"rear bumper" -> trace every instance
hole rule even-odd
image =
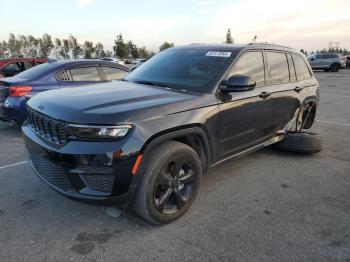
[[[30,165],[37,176],[53,189],[71,199],[82,202],[103,205],[127,206],[133,198],[136,186],[134,177],[131,172],[134,161],[136,156],[125,157],[121,157],[114,152],[98,153],[92,155],[93,148],[90,148],[89,154],[64,153],[60,153],[60,150],[53,150],[48,146],[46,147],[41,144],[36,142],[35,134],[25,124],[22,128],[24,140],[29,153],[29,159]]]
[[[28,99],[24,97],[8,97],[5,99],[0,100],[0,120],[7,121],[14,121],[19,124],[21,124],[25,121],[26,117],[26,103]]]

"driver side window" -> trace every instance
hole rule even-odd
[[[249,52],[245,53],[241,56],[231,72],[228,78],[229,78],[236,75],[242,75],[250,77],[254,80],[256,81],[256,86],[263,86],[265,82],[265,76],[264,67],[263,56],[262,52],[258,51],[252,51],[254,52]]]

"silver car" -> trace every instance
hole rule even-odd
[[[345,61],[342,56],[337,54],[323,53],[319,53],[317,54],[309,55],[308,60],[312,68],[312,69],[329,71],[333,72],[337,72],[339,69],[347,67]]]

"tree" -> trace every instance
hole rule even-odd
[[[93,42],[89,41],[85,41],[83,47],[84,58],[87,59],[91,59],[93,55],[94,51],[94,49]]]
[[[70,35],[69,38],[69,46],[72,53],[72,58],[76,59],[77,58],[82,54],[82,50],[81,46],[78,43],[76,38],[72,35]]]
[[[21,52],[21,46],[19,41],[18,41],[13,33],[10,33],[9,36],[8,45],[8,49],[10,53],[11,57],[16,57],[20,56]]]
[[[29,55],[29,42],[26,36],[24,35],[19,35],[18,38],[18,40],[20,44],[19,44],[21,48],[20,52],[25,56],[23,57],[28,57]]]
[[[145,48],[147,47],[142,47],[138,49],[139,58],[140,57],[146,59],[147,59],[151,56],[150,55],[147,49]]]
[[[159,48],[159,50],[160,52],[168,48],[174,47],[174,43],[172,43],[164,42]]]
[[[123,39],[122,34],[119,34],[114,42],[113,48],[115,55],[121,59],[123,59],[127,57],[129,53],[127,44],[125,44]]]
[[[6,53],[8,46],[7,42],[5,40],[1,42],[0,45],[0,58],[5,58],[6,54],[7,55]]]
[[[113,56],[113,52],[109,50],[107,50],[106,53],[105,57],[112,57]]]
[[[61,54],[64,59],[70,59],[70,54],[69,56],[70,48],[70,44],[69,39],[63,39],[62,42],[62,52]]]
[[[137,46],[131,41],[128,41],[128,48],[129,52],[134,59],[139,58],[139,54]]]
[[[46,58],[49,56],[51,51],[54,47],[51,37],[51,36],[45,33],[39,41],[39,52],[41,57]]]
[[[226,35],[226,42],[225,40],[226,44],[233,44],[234,42],[234,41],[231,34],[230,28],[229,28]]]
[[[54,52],[57,59],[59,59],[61,56],[63,47],[62,46],[62,42],[59,38],[55,38],[54,43]]]
[[[94,58],[101,58],[106,56],[106,54],[105,54],[103,45],[99,42],[97,43],[96,44],[94,48]]]
[[[39,43],[38,39],[37,39],[33,36],[32,35],[28,35],[27,37],[29,45],[29,49],[28,56],[32,58],[33,58],[38,56],[38,47]]]

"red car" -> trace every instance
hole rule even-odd
[[[48,62],[48,59],[36,58],[13,58],[9,59],[0,59],[0,78],[13,76],[30,68],[39,64],[45,63]]]

